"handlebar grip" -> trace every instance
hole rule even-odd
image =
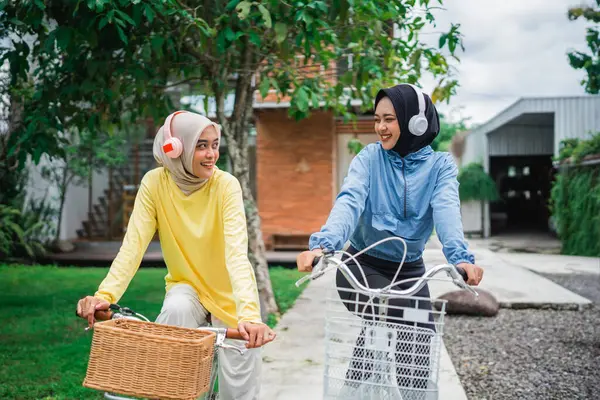
[[[465,282],[467,282],[468,278],[468,276],[464,268],[460,267],[456,267],[456,269],[459,273]]]
[[[238,330],[236,329],[231,328],[227,328],[226,334],[226,338],[229,339],[240,340],[244,340],[242,336]]]
[[[323,257],[324,256],[318,256],[313,259],[312,266],[313,268],[316,267]]]
[[[96,311],[94,315],[95,319],[99,321],[106,321],[111,319],[113,315],[113,311],[109,310],[98,310],[100,311]]]

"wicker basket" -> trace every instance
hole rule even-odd
[[[138,397],[186,400],[196,399],[209,389],[215,339],[216,335],[212,332],[126,319],[116,319],[95,324],[88,367],[83,386],[103,391]]]

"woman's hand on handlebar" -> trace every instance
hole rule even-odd
[[[90,296],[86,296],[78,301],[76,312],[76,314],[80,317],[88,320],[89,328],[92,328],[95,321],[95,313],[98,311],[102,311],[109,310],[110,304],[108,301],[96,297]]]
[[[479,285],[482,279],[484,271],[483,268],[473,264],[467,263],[461,263],[456,266],[462,268],[463,268],[467,274],[468,278],[466,282],[468,285],[475,286]]]
[[[313,268],[313,263],[316,258],[322,256],[323,253],[321,249],[315,249],[310,251],[305,251],[299,254],[296,258],[298,271],[303,272],[311,272]]]
[[[242,322],[238,324],[238,330],[243,339],[247,341],[246,347],[250,349],[251,348],[257,348],[262,346],[274,340],[276,336],[274,332],[270,327],[262,323]]]

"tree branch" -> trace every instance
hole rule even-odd
[[[153,88],[158,89],[166,89],[178,86],[187,83],[197,81],[202,81],[207,79],[204,77],[192,77],[173,83],[165,85],[154,85]]]

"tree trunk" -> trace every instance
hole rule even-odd
[[[253,110],[253,97],[255,89],[252,80],[252,74],[248,73],[238,76],[236,84],[234,112],[230,120],[225,116],[224,107],[226,89],[216,83],[212,86],[215,96],[218,122],[222,125],[228,149],[228,154],[231,159],[232,173],[239,181],[242,188],[247,222],[249,259],[254,268],[259,294],[262,318],[265,323],[270,313],[278,315],[279,311],[275,300],[270,278],[266,256],[266,251],[261,230],[261,224],[256,203],[251,190],[248,150],[248,130]]]
[[[247,147],[244,152],[245,156],[240,157],[234,161],[232,160],[234,175],[237,163],[237,170],[246,170],[240,175],[236,175],[238,178],[242,187],[247,221],[249,256],[250,261],[254,268],[260,297],[262,319],[266,322],[269,314],[278,314],[278,307],[275,301],[269,273],[265,246],[262,235],[260,218],[255,200],[253,197],[250,184],[248,166]]]

